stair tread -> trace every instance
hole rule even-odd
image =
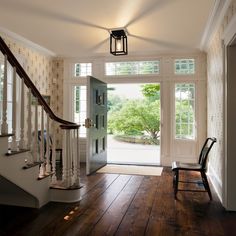
[[[12,133],[8,133],[10,134],[0,134],[0,137],[10,137],[15,135]]]
[[[51,176],[55,173],[53,172],[49,173],[48,173],[43,176],[37,178],[37,180],[41,180]]]
[[[43,162],[35,162],[33,163],[29,163],[22,167],[22,169],[28,169],[39,165]]]
[[[10,156],[15,155],[21,153],[27,152],[31,150],[27,149],[21,149],[18,151],[11,151],[11,150],[6,153],[7,156]]]

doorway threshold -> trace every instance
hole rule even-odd
[[[156,163],[148,163],[134,162],[127,162],[123,163],[125,162],[121,162],[113,161],[115,162],[111,161],[108,161],[107,164],[111,164],[124,165],[130,165],[145,166],[161,166],[160,164]]]

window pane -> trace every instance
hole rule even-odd
[[[159,61],[131,61],[129,62],[110,62],[105,64],[106,70],[106,75],[133,75],[152,74],[159,74]]]
[[[175,74],[194,74],[195,72],[195,60],[193,59],[176,59],[175,62]]]
[[[194,127],[195,121],[195,85],[193,84],[176,84],[175,87],[175,138],[180,139],[194,139],[195,137],[195,131]]]
[[[79,130],[80,137],[86,137],[86,129],[82,126],[84,123],[86,116],[86,86],[75,86],[74,89],[74,122],[75,122],[81,125],[80,129]]]
[[[79,63],[75,64],[75,76],[80,77],[78,76],[83,76],[92,75],[92,63]]]

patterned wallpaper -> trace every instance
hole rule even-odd
[[[233,0],[230,5],[225,16],[220,28],[218,30],[214,35],[210,43],[210,46],[207,53],[208,80],[207,83],[207,95],[208,115],[207,119],[208,125],[208,136],[215,136],[217,139],[217,143],[210,154],[210,165],[217,175],[221,186],[223,175],[223,164],[224,160],[223,145],[223,86],[223,57],[222,42],[221,40],[224,30],[227,26],[232,18],[236,13],[236,0]]]
[[[63,118],[63,84],[64,64],[64,60],[60,59],[54,59],[52,65],[53,74],[51,92],[51,107],[54,112],[58,117]],[[57,126],[56,133],[56,146],[58,147],[62,147],[62,130],[58,127]]]
[[[215,34],[208,52],[208,70],[207,93],[207,100],[208,111],[207,115],[208,131],[208,136],[213,136],[217,138],[217,144],[212,150],[210,154],[210,160],[211,166],[214,169],[220,180],[222,180],[223,154],[223,67],[222,63],[223,57],[222,59],[221,38],[221,33],[220,31]]]
[[[17,42],[15,40],[2,36],[10,49],[17,58],[19,58],[19,61],[34,84],[42,95],[50,95],[50,106],[54,113],[61,118],[63,117],[63,66],[63,62],[64,63],[62,59],[57,59],[53,57],[45,55],[44,54]],[[56,147],[61,147],[61,134],[60,128],[57,128],[56,135]]]

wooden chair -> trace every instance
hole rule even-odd
[[[210,188],[208,182],[206,174],[206,166],[208,155],[213,145],[216,141],[216,138],[212,137],[214,138],[207,138],[203,146],[199,156],[199,160],[198,163],[183,163],[174,161],[172,164],[172,170],[174,173],[173,180],[173,184],[175,199],[177,199],[177,195],[178,191],[191,191],[202,192],[202,190],[178,189],[178,184],[179,182],[184,183],[193,183],[197,184],[202,183],[205,189],[204,193],[205,192],[208,192],[211,201],[212,200],[212,196]],[[179,171],[191,171],[200,172],[202,180],[202,182],[197,181],[180,181],[179,178]]]
[[[46,148],[47,142],[47,133],[45,129],[44,131],[44,136],[43,134],[44,140],[44,157],[46,154],[46,150],[47,146]],[[55,151],[59,153],[59,158],[61,159],[55,161],[59,162],[60,165],[62,165],[62,148],[56,148]],[[49,152],[50,158],[50,163],[52,160],[52,141],[53,143],[51,135],[49,135],[49,140],[50,154]],[[40,143],[41,141],[41,130],[39,130],[38,133],[38,139]]]

